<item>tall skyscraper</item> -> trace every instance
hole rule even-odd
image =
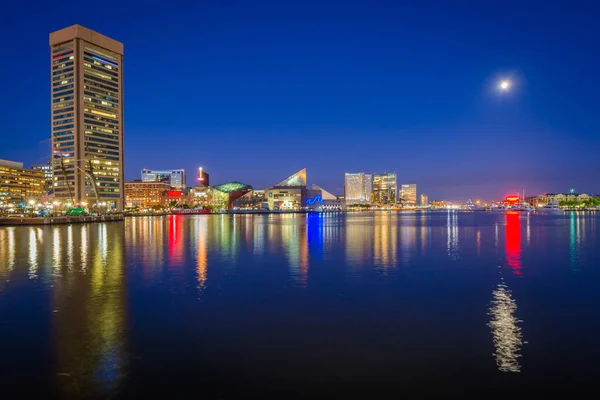
[[[373,179],[373,202],[378,205],[389,204],[395,204],[397,199],[397,177],[395,172],[386,173],[380,174],[374,174]]]
[[[428,199],[428,195],[426,194],[421,194],[420,197],[420,205],[423,206],[427,206],[429,203]]]
[[[373,180],[371,174],[367,174],[360,172],[362,173],[345,173],[345,198],[346,204],[351,204],[370,203],[373,190]]]
[[[177,189],[185,189],[186,185],[186,178],[184,169],[163,170],[155,170],[143,169],[141,172],[141,177],[143,182],[161,182],[169,184],[172,188]]]
[[[403,204],[408,205],[417,206],[417,184],[402,184],[400,190],[400,198]]]
[[[90,204],[102,202],[122,210],[124,203],[123,117],[123,44],[79,25],[74,25],[50,34],[51,93],[53,188],[57,199]]]

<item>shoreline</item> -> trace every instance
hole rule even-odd
[[[10,217],[0,218],[0,226],[39,226],[73,224],[89,223],[106,222],[120,222],[124,221],[124,215],[104,215],[102,216],[70,216],[48,217]]]

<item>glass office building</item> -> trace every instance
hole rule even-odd
[[[123,125],[123,44],[79,25],[74,25],[50,34],[51,98],[53,187],[57,200],[71,200],[77,204],[85,203],[105,202],[119,209],[124,206]]]
[[[395,172],[386,173],[380,174],[374,174],[373,179],[373,203],[379,205],[392,205],[396,203],[397,197],[397,177]]]
[[[400,190],[400,199],[404,205],[417,206],[417,184],[402,184]]]

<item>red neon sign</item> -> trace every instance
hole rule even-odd
[[[170,197],[180,197],[182,196],[182,192],[178,191],[170,190],[167,192],[167,196]]]
[[[518,196],[508,196],[505,198],[505,202],[510,203],[515,203],[520,201],[520,197]]]

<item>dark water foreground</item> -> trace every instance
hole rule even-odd
[[[595,387],[600,371],[600,224],[595,214],[573,213],[562,216],[444,213],[316,215],[219,215],[131,218],[124,222],[47,227],[0,227],[0,399],[33,396],[76,398],[182,398],[245,398],[257,396],[350,398],[363,391],[372,397],[420,392],[506,392],[521,393],[576,391]]]

